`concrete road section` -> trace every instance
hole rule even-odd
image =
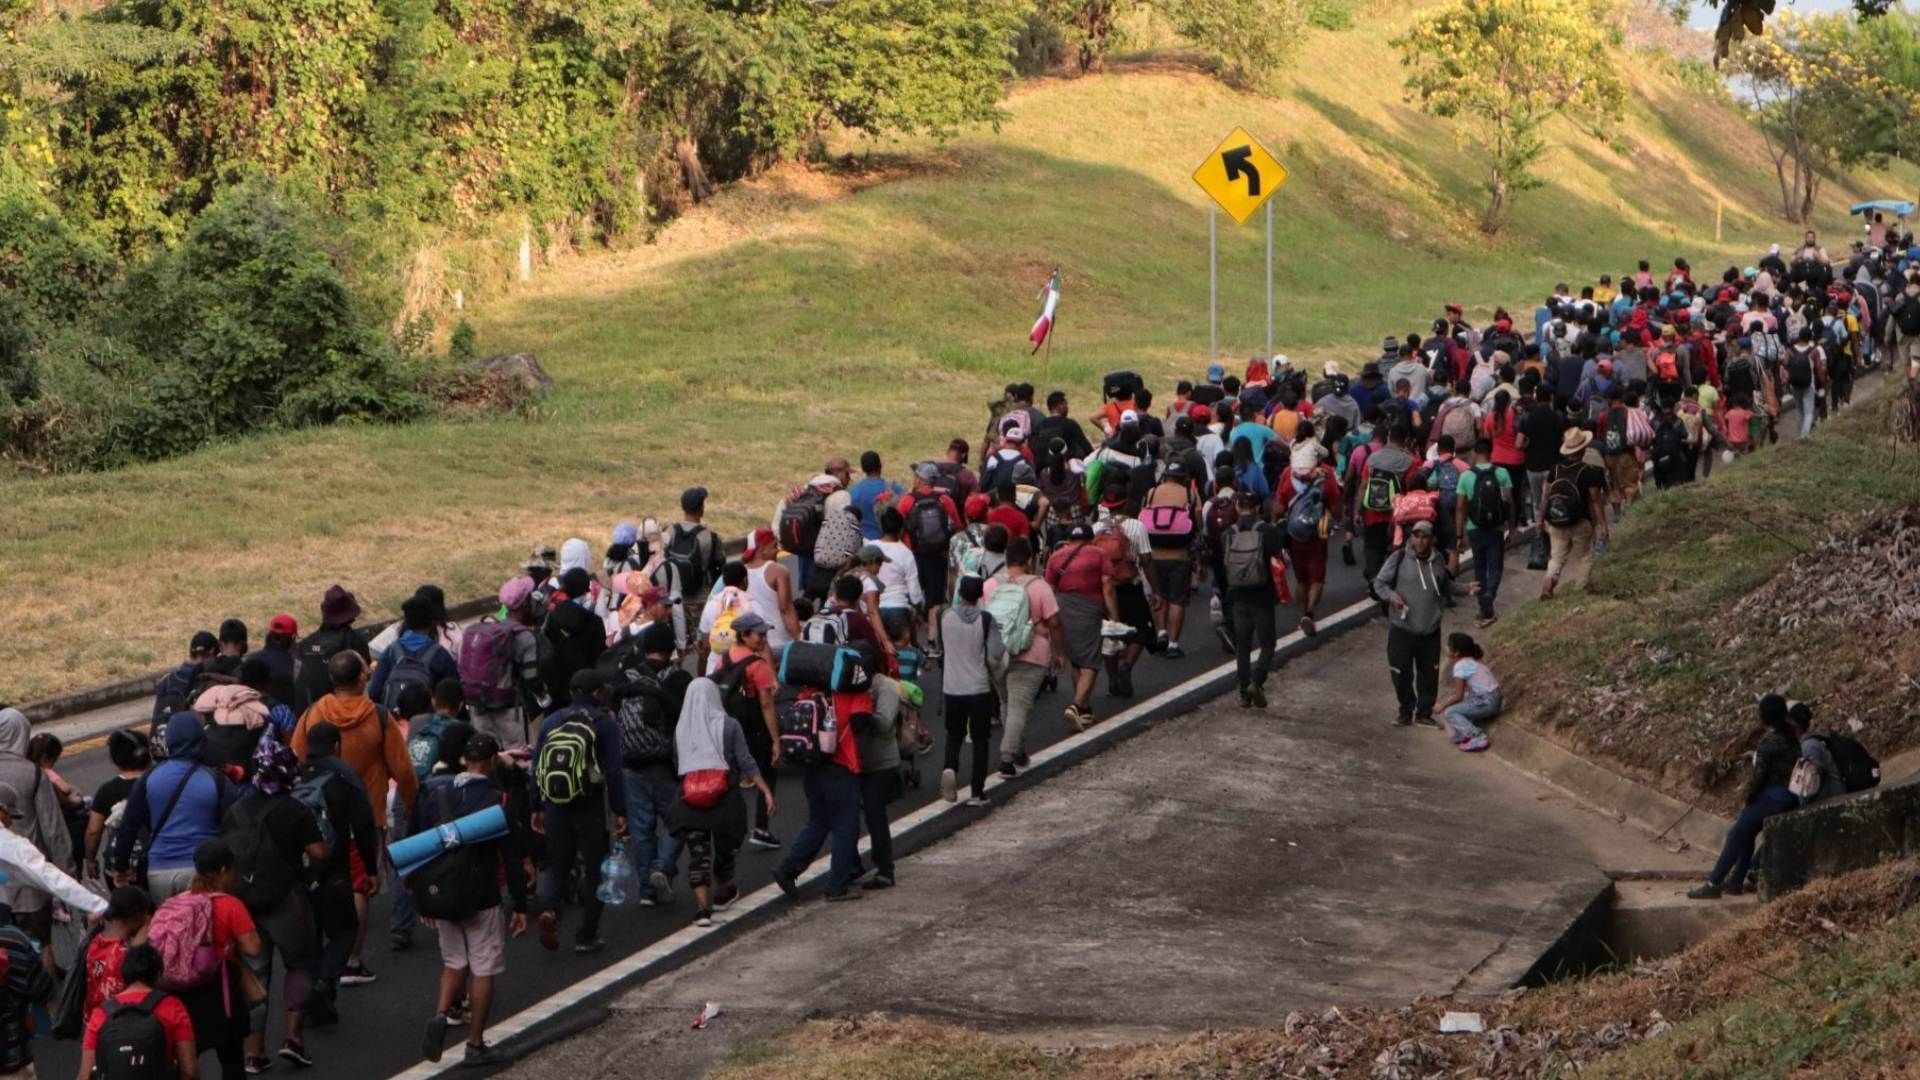
[[[912,1013],[1048,1039],[1091,1042],[1279,1022],[1289,1010],[1350,1003],[1392,1003],[1523,972],[1547,941],[1512,939],[1569,922],[1614,872],[1702,873],[1704,853],[1673,853],[1646,833],[1602,816],[1488,755],[1457,753],[1440,730],[1389,727],[1393,698],[1383,676],[1385,628],[1377,622],[1285,667],[1266,713],[1242,709],[1229,697],[1173,720],[995,809],[987,819],[901,863],[899,887],[848,905],[811,902],[678,971],[615,997],[605,1023],[523,1060],[513,1076],[683,1077],[697,1074],[735,1046],[808,1016],[881,1010]],[[724,1014],[705,1032],[688,1028],[705,1001],[719,1002]]]

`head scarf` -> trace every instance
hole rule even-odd
[[[725,753],[725,730],[729,717],[723,706],[719,687],[710,678],[696,679],[689,685],[676,728],[675,739],[680,775],[700,770],[729,769]]]
[[[255,788],[265,795],[272,796],[282,794],[291,788],[299,766],[298,759],[292,750],[269,735],[261,739],[253,756],[254,770],[253,781]]]
[[[560,564],[555,573],[556,577],[573,568],[587,569],[590,556],[590,548],[586,540],[579,538],[570,538],[563,544],[560,554]]]

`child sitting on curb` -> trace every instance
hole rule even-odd
[[[1453,686],[1449,697],[1437,706],[1452,731],[1454,747],[1464,752],[1477,752],[1487,749],[1488,739],[1477,723],[1495,717],[1501,709],[1501,693],[1498,681],[1483,662],[1484,652],[1471,635],[1455,631],[1448,638],[1447,647],[1452,666]]]

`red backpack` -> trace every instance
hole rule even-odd
[[[225,956],[212,945],[213,900],[210,894],[188,892],[174,896],[160,905],[149,924],[148,941],[160,954],[162,961],[161,988],[172,991],[184,991],[211,983],[223,971]]]

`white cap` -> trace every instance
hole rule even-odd
[[[1276,354],[1271,361],[1274,367],[1290,368],[1292,366],[1289,358],[1283,354]]]
[[[1134,410],[1128,409],[1121,412],[1120,419],[1120,423],[1124,424],[1129,423],[1137,423],[1139,419],[1139,414]]]
[[[1342,374],[1341,368],[1337,362],[1333,361],[1329,361],[1324,365],[1323,374],[1327,377],[1334,377]]]

